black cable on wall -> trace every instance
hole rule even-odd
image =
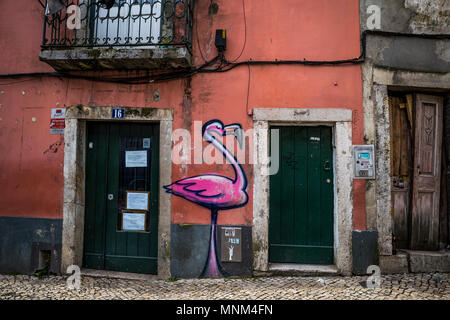
[[[199,67],[188,70],[176,71],[152,76],[148,75],[136,77],[100,77],[79,75],[63,72],[44,72],[26,73],[0,74],[0,79],[12,78],[35,77],[53,77],[75,79],[79,79],[102,82],[107,82],[123,84],[145,84],[180,79],[193,76],[198,73],[208,73],[227,72],[237,67],[244,65],[299,65],[314,66],[333,65],[360,64],[365,61],[367,35],[376,35],[392,37],[403,37],[433,39],[450,39],[450,34],[413,34],[371,30],[366,30],[362,33],[360,42],[361,46],[361,53],[359,57],[341,60],[320,61],[302,60],[252,60],[236,62],[226,60],[223,55],[219,55],[208,61]],[[219,59],[220,63],[217,67],[210,68]],[[8,85],[8,83],[0,83],[0,85]]]

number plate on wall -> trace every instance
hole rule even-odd
[[[125,114],[125,109],[121,108],[113,108],[112,111],[111,118],[116,119],[120,119],[124,118]]]

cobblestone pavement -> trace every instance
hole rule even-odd
[[[80,289],[68,289],[66,276],[52,276],[39,279],[31,276],[24,276],[0,275],[0,299],[140,299],[193,299],[197,300],[212,299],[253,299],[257,300],[270,299],[372,299],[431,299],[450,300],[450,274],[405,274],[403,275],[388,275],[382,276],[381,287],[376,289],[364,288],[360,283],[366,283],[367,276],[342,277],[338,276],[316,277],[264,277],[237,279],[203,279],[168,281],[164,280],[131,280],[104,278],[98,278],[82,276]]]

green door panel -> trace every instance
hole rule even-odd
[[[109,256],[107,255],[105,258],[105,269],[108,270],[119,271],[124,272],[143,273],[147,273],[156,274],[157,266],[157,257],[127,256],[117,256],[119,255]],[[149,272],[150,269],[153,272]]]
[[[88,142],[97,148],[87,148],[86,155],[86,167],[85,194],[86,208],[85,206],[84,254],[84,266],[88,268],[98,269],[102,269],[104,264],[105,229],[104,226],[105,222],[106,202],[107,194],[106,185],[107,167],[103,165],[107,160],[108,146],[107,140],[108,134],[108,124],[100,123],[95,126],[88,126],[87,131]],[[100,181],[104,183],[97,183]]]
[[[278,173],[270,176],[269,253],[269,261],[274,262],[316,264],[333,264],[334,257],[333,240],[333,204],[334,200],[333,167],[332,128],[327,126],[307,127],[292,127],[281,126],[270,128],[279,130],[279,137],[280,165]]]
[[[89,268],[153,274],[157,274],[158,210],[159,141],[159,128],[158,124],[116,123],[87,123],[86,182],[86,205],[84,251],[84,266]],[[134,232],[122,231],[121,221],[122,211],[126,209],[125,205],[126,191],[145,191],[150,193],[145,232]],[[125,151],[138,151],[147,150],[147,166],[126,168],[125,163]],[[150,138],[150,148],[144,148],[143,138]],[[112,195],[112,199],[108,199],[108,195]]]

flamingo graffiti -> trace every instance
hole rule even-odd
[[[214,119],[205,123],[202,128],[202,135],[204,140],[213,145],[216,149],[222,153],[232,166],[234,170],[235,176],[234,180],[228,177],[211,173],[209,174],[199,175],[182,179],[164,187],[168,193],[178,196],[211,210],[211,224],[210,241],[207,260],[201,276],[204,277],[219,277],[227,275],[222,268],[218,259],[216,244],[216,228],[218,211],[231,209],[241,207],[246,205],[248,201],[248,195],[246,191],[247,185],[247,178],[241,166],[233,155],[222,143],[217,140],[213,134],[218,134],[219,136],[234,135],[242,149],[242,127],[238,124],[233,124],[225,126],[220,120]]]

